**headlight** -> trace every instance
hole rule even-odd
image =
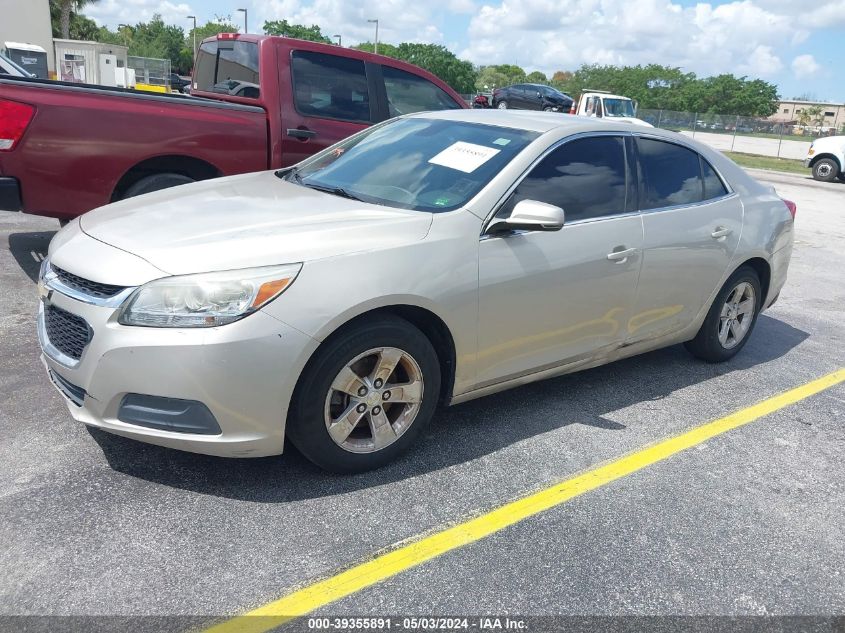
[[[124,325],[155,327],[213,327],[227,324],[251,314],[279,295],[293,283],[301,268],[301,264],[288,265],[169,277],[150,282],[137,289],[125,303],[118,318],[118,322]]]

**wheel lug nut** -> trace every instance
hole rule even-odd
[[[374,415],[378,415],[381,413],[381,409],[379,406],[375,406],[372,410],[372,412]]]
[[[391,396],[391,394],[389,390],[383,392],[383,399],[385,400],[389,400]]]
[[[366,405],[362,403],[356,407],[357,412],[362,413],[366,411]]]
[[[367,393],[367,388],[363,386],[359,388],[357,393],[358,393],[359,396],[365,396]]]
[[[374,382],[374,385],[377,389],[382,387],[383,383],[384,382],[380,379],[376,379]]]

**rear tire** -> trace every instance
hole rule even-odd
[[[497,109],[508,109],[508,104],[506,100],[501,100],[503,101],[499,101],[497,105]]]
[[[287,435],[300,452],[320,468],[337,473],[356,473],[378,468],[394,460],[418,438],[433,415],[439,398],[441,377],[438,357],[429,339],[409,322],[395,316],[382,316],[367,322],[352,325],[324,343],[309,362],[297,383],[287,420]]]
[[[685,343],[687,350],[696,357],[711,363],[727,361],[737,354],[747,342],[754,327],[764,299],[757,271],[749,266],[742,266],[727,280],[717,295],[704,321],[695,338]]]
[[[125,199],[152,192],[161,190],[172,187],[195,182],[195,180],[187,176],[175,173],[161,173],[148,176],[141,179],[128,188],[120,199]]]
[[[840,174],[839,166],[835,160],[828,158],[822,158],[812,165],[812,175],[815,180],[826,182],[833,182]]]

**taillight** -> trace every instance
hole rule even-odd
[[[797,211],[797,205],[793,202],[789,200],[785,199],[782,199],[789,211],[793,219],[794,219]]]
[[[35,110],[33,106],[19,102],[0,99],[0,151],[9,151],[13,149],[20,140],[28,126],[34,114]]]

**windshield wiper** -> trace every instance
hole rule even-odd
[[[353,193],[342,187],[322,185],[318,184],[302,182],[300,177],[299,181],[307,187],[356,201],[363,201],[360,197]],[[298,173],[294,175],[298,178]]]
[[[302,185],[302,177],[299,173],[299,167],[290,167],[283,169],[277,170],[275,174],[277,178],[290,180],[291,176],[295,182]]]

